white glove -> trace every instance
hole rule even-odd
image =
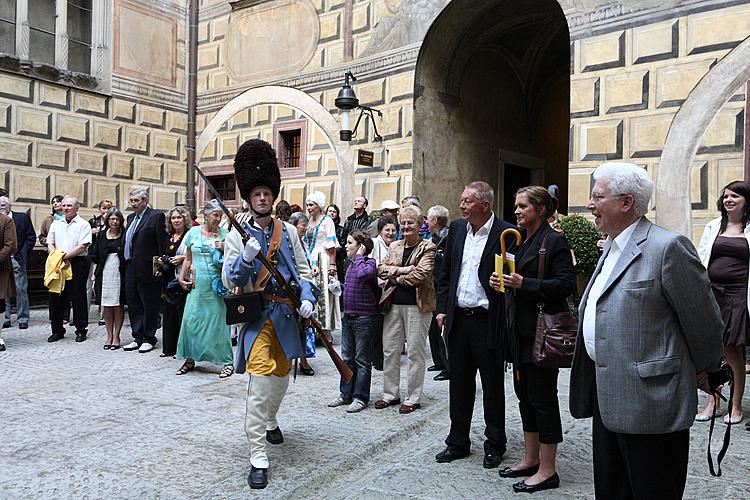
[[[257,255],[260,251],[260,245],[254,237],[250,236],[250,237],[245,245],[242,255],[243,259],[246,263],[250,263]]]
[[[304,318],[308,318],[312,315],[314,306],[311,302],[307,300],[303,300],[298,310],[299,314]]]

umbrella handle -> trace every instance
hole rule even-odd
[[[507,228],[500,234],[501,256],[504,263],[508,262],[507,256],[506,245],[506,236],[509,234],[515,236],[516,245],[520,246],[522,239],[521,235],[519,231],[513,228]]]

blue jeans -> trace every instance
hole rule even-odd
[[[15,257],[11,257],[11,261],[14,274],[16,289],[16,300],[17,320],[19,324],[29,324],[29,303],[27,290],[28,288],[28,280],[25,267],[20,266]],[[5,299],[6,303],[5,316],[5,321],[11,321],[11,299]]]
[[[341,380],[340,389],[342,398],[347,401],[356,398],[368,405],[370,397],[371,373],[371,346],[374,327],[376,323],[377,315],[371,316],[359,316],[344,314],[342,322],[342,357],[344,361],[353,371],[353,376],[348,385]]]

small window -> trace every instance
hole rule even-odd
[[[15,0],[0,0],[0,53],[15,54],[16,9]]]
[[[55,32],[56,12],[54,0],[28,0],[29,51],[29,59],[33,61],[45,63],[55,65]]]
[[[234,175],[221,175],[219,176],[210,176],[209,179],[211,183],[216,189],[223,200],[229,202],[236,200],[236,183]],[[208,194],[209,198],[211,197],[209,192]]]
[[[90,73],[91,61],[92,0],[68,0],[67,18],[68,42],[68,69],[77,72]]]
[[[294,130],[285,131],[280,133],[282,144],[281,150],[282,154],[281,163],[282,168],[291,169],[297,169],[300,167],[301,149],[301,129],[296,129]]]

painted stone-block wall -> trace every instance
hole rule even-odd
[[[355,152],[360,149],[372,151],[375,157],[373,166],[355,166],[355,194],[366,196],[370,202],[370,208],[378,208],[384,199],[399,200],[411,192],[412,145],[411,141],[413,72],[407,72],[354,86],[362,104],[376,107],[383,111],[383,118],[376,118],[378,131],[383,138],[382,144],[374,141],[372,124],[363,120],[359,127],[357,137],[351,144]],[[322,130],[298,111],[282,105],[263,105],[254,107],[236,115],[222,127],[217,136],[211,139],[200,163],[210,171],[223,167],[231,167],[237,149],[243,142],[252,138],[260,138],[273,144],[273,126],[303,119],[307,122],[307,146],[306,171],[304,175],[283,179],[281,196],[288,201],[302,205],[307,193],[317,190],[326,193],[328,199],[338,203],[336,197],[338,177],[337,161]],[[338,89],[314,93],[313,97],[332,113],[336,114],[334,102]],[[212,117],[213,113],[200,115],[197,123],[199,132]],[[351,209],[347,207],[341,210],[347,215]]]
[[[7,191],[16,211],[31,208],[32,220],[37,228],[49,213],[49,199],[56,194],[72,194],[81,200],[81,215],[87,217],[98,211],[94,208],[101,199],[110,199],[120,207],[127,207],[128,192],[134,186],[149,188],[153,206],[164,209],[184,200],[185,171],[184,162],[184,138],[187,118],[183,112],[163,109],[119,98],[114,98],[0,72],[0,183]]]
[[[659,160],[672,119],[695,86],[719,59],[750,34],[750,5],[739,6],[693,14],[574,41],[571,86],[570,211],[581,211],[586,204],[591,185],[590,174],[598,163],[607,160],[626,160],[644,166],[655,179],[659,174]],[[706,222],[718,215],[714,206],[719,190],[730,181],[742,178],[744,109],[746,96],[744,89],[740,87],[714,120],[705,135],[691,172],[691,196],[694,241],[698,240]]]

